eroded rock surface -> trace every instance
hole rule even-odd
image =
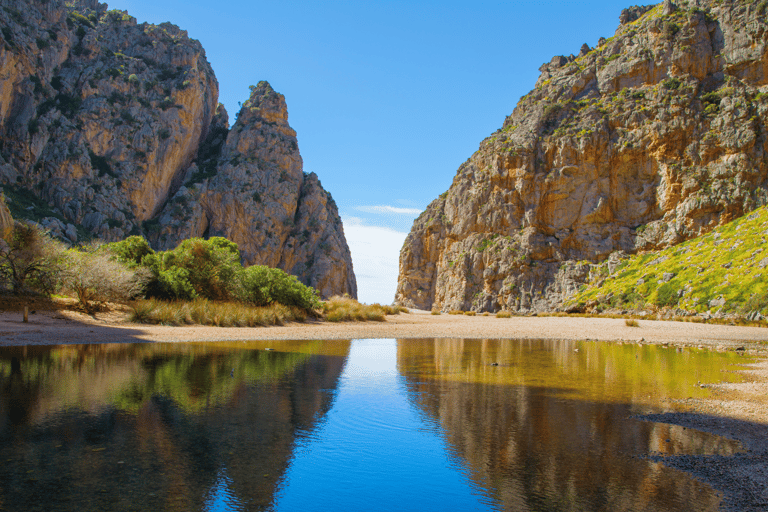
[[[327,295],[347,293],[356,296],[356,286],[349,251],[335,204],[314,175],[304,175],[295,133],[288,124],[285,100],[264,81],[254,88],[231,131],[226,111],[218,101],[218,83],[199,42],[188,37],[186,32],[171,24],[140,24],[124,11],[110,9],[94,0],[46,0],[28,1],[0,0],[0,185],[22,189],[46,201],[57,216],[36,219],[66,240],[77,241],[76,225],[103,240],[114,241],[136,233],[147,236],[157,248],[173,247],[185,237],[223,235],[239,244],[246,264],[263,264],[283,268]]]
[[[534,90],[522,98],[501,129],[483,141],[478,151],[459,168],[451,187],[418,217],[401,251],[397,301],[410,307],[491,311],[503,309],[525,312],[556,309],[586,278],[589,263],[604,261],[613,253],[657,249],[698,236],[767,202],[766,125],[768,118],[768,28],[765,4],[739,1],[720,2],[703,0],[680,5],[668,1],[653,8],[635,7],[623,11],[616,35],[577,57],[556,57],[543,66]]]

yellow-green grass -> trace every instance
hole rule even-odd
[[[450,310],[448,314],[451,315],[462,315],[463,313],[463,311],[459,310]]]
[[[626,319],[625,321],[625,325],[629,327],[639,327],[639,323],[636,320],[632,319]]]
[[[511,318],[511,313],[507,311],[500,311],[495,314],[496,318]]]
[[[706,235],[666,249],[635,255],[622,262],[612,275],[608,275],[608,266],[604,264],[593,268],[591,282],[585,286],[566,304],[586,304],[593,301],[612,307],[626,309],[641,309],[647,305],[675,307],[699,313],[721,311],[725,313],[746,313],[757,311],[768,315],[768,267],[761,267],[761,262],[768,257],[765,240],[768,235],[768,207],[762,207],[752,213],[714,230]],[[714,299],[724,299],[725,305],[710,304]],[[674,276],[665,282],[664,273],[670,273]],[[678,290],[686,292],[678,297]]]
[[[465,311],[463,314],[467,316],[476,316],[476,312],[474,311]]]
[[[324,319],[329,322],[350,321],[384,321],[386,315],[395,315],[401,312],[408,312],[407,309],[401,306],[383,306],[377,303],[370,305],[362,304],[356,300],[346,297],[342,297],[336,296],[324,302],[322,311]]]
[[[205,299],[196,299],[192,301],[164,301],[153,299],[136,301],[131,307],[129,318],[131,322],[177,326],[182,325],[205,325],[227,327],[251,327],[271,325],[281,325],[286,322],[303,322],[307,317],[307,313],[299,308],[275,304],[265,307],[256,307],[237,302],[218,302]]]
[[[431,315],[440,315],[442,314],[440,310],[432,310],[431,313]]]

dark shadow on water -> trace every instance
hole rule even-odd
[[[761,511],[768,510],[768,491],[763,484],[754,477],[764,474],[768,468],[768,425],[725,417],[684,412],[637,415],[636,419],[659,424],[668,424],[738,440],[745,449],[731,456],[717,455],[673,454],[651,454],[649,459],[692,474],[698,479],[711,485],[724,493],[724,505],[728,510],[739,511]]]

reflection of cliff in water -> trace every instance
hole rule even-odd
[[[257,510],[270,504],[276,487],[290,460],[295,438],[312,430],[330,408],[350,342],[336,342],[331,355],[316,355],[312,342],[296,342],[270,352],[234,344],[112,345],[81,347],[23,347],[0,350],[0,488],[0,510],[199,510],[218,496],[246,510]]]
[[[719,501],[710,490],[683,474],[632,456],[656,451],[667,453],[733,453],[738,446],[724,439],[671,426],[630,420],[633,408],[614,399],[606,402],[565,398],[571,394],[560,389],[526,385],[526,381],[557,381],[557,375],[539,376],[529,374],[519,342],[512,341],[399,340],[398,345],[398,366],[407,383],[414,405],[439,423],[449,446],[465,465],[473,481],[495,499],[504,510],[648,510],[717,510]],[[570,379],[579,372],[577,367],[556,369],[561,359],[557,345],[550,345],[550,357],[556,363],[541,371],[561,372]],[[562,380],[563,387],[583,387],[576,383]],[[490,363],[500,360],[507,366],[492,367]],[[545,355],[539,350],[533,357],[541,360]]]

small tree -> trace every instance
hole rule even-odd
[[[34,224],[18,221],[14,221],[12,230],[0,242],[0,275],[2,279],[14,294],[35,290],[50,293],[55,289],[57,276],[64,251],[64,246],[47,235],[41,228]]]
[[[106,251],[91,249],[83,251],[74,249],[67,251],[62,273],[62,280],[64,285],[75,293],[80,304],[85,310],[93,310],[95,302],[116,301],[130,300],[142,294],[147,283],[151,277],[151,273],[145,268],[130,269],[112,258],[111,254]]]

